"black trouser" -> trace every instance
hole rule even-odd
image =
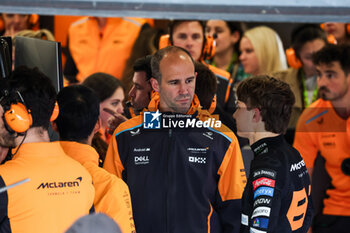
[[[324,215],[317,215],[319,216],[315,216],[313,223],[313,233],[349,233],[350,231],[350,216],[344,216]]]

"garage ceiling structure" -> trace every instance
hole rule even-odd
[[[0,11],[7,13],[35,13],[41,15],[82,15],[114,17],[125,16],[153,18],[156,19],[219,19],[240,21],[261,22],[323,22],[327,21],[350,22],[350,0],[0,0]]]

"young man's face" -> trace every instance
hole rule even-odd
[[[2,106],[0,105],[0,140],[0,146],[3,147],[16,147],[16,143],[15,141],[16,137],[12,137],[6,129],[4,123],[3,118],[4,110]]]
[[[195,88],[195,83],[196,75],[194,69],[194,65],[189,57],[186,53],[182,52],[175,52],[166,54],[160,63],[160,71],[162,75],[160,84],[156,79],[152,79],[152,86],[155,91],[159,92],[160,98],[160,110],[164,112],[170,111],[171,112],[186,113],[189,109],[191,105],[193,99]]]
[[[346,95],[349,91],[350,81],[350,74],[345,74],[341,67],[339,62],[336,61],[329,64],[321,64],[316,66],[317,72],[317,82],[319,90],[320,97],[325,100],[336,101],[344,99]]]
[[[250,41],[247,37],[243,37],[240,43],[240,48],[241,54],[239,58],[241,63],[242,63],[244,70],[244,72],[248,74],[257,75],[259,72],[259,64],[258,59],[255,52],[254,48]]]
[[[312,77],[310,76],[316,75],[316,69],[312,61],[312,55],[316,52],[323,48],[325,46],[325,42],[321,39],[316,39],[305,43],[302,47],[299,52],[301,63],[302,61],[304,71],[307,77]]]
[[[183,22],[176,25],[173,31],[173,36],[172,34],[173,41],[173,45],[176,46],[180,47],[187,50],[191,55],[195,61],[199,61],[200,57],[201,57],[203,44],[204,40],[203,30],[201,24],[197,21],[189,21],[187,22]]]
[[[243,102],[238,100],[237,103],[237,108],[233,116],[236,121],[237,129],[237,134],[242,137],[249,138],[249,134],[250,136],[254,131],[252,125],[253,120],[254,112],[253,110],[249,110],[247,109],[247,105]]]
[[[149,80],[146,80],[146,72],[144,71],[136,71],[138,72],[134,72],[133,81],[133,85],[129,92],[129,95],[132,106],[136,111],[140,111],[148,106],[148,105],[150,101],[150,94],[152,90],[152,88]]]

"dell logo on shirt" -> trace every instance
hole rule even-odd
[[[135,165],[139,165],[148,164],[149,162],[149,157],[147,156],[135,156],[134,159]]]

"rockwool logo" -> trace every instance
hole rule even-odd
[[[43,188],[41,189],[50,188],[58,188],[71,187],[75,187],[80,185],[78,184],[82,181],[82,177],[79,177],[75,179],[79,181],[75,181],[61,182],[50,182],[42,183],[36,188],[38,189]]]

